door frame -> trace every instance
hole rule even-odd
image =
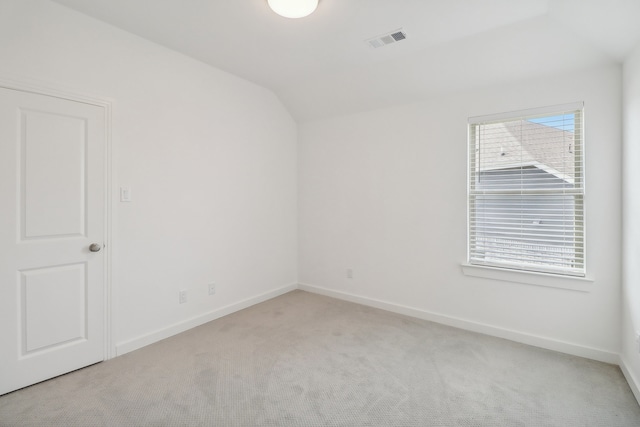
[[[44,83],[27,81],[23,79],[13,79],[0,76],[0,87],[8,89],[54,97],[97,106],[103,108],[105,129],[104,168],[105,172],[103,180],[105,186],[104,205],[104,221],[105,227],[103,239],[104,243],[104,271],[103,275],[104,287],[104,312],[103,325],[104,331],[103,354],[103,362],[116,356],[116,350],[113,338],[115,312],[112,279],[112,262],[113,250],[112,222],[113,216],[112,189],[112,125],[111,121],[113,100],[97,97],[90,95],[83,95],[58,86],[49,82]]]

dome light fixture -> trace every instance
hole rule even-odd
[[[287,18],[301,18],[309,15],[314,12],[318,4],[318,0],[267,0],[270,7],[277,14]]]

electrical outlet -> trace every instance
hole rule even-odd
[[[181,290],[179,293],[179,303],[182,304],[187,302],[187,291],[185,290]]]
[[[208,294],[210,295],[214,295],[216,292],[216,284],[214,283],[210,283],[208,286]]]
[[[640,332],[636,331],[635,336],[636,341],[638,350],[639,354],[640,352]]]
[[[352,268],[348,268],[346,271],[346,277],[350,279],[352,279],[354,277],[353,270]]]

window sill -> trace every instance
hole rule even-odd
[[[551,274],[521,271],[502,269],[500,268],[462,264],[462,270],[464,275],[495,280],[526,284],[531,285],[563,289],[584,292],[591,292],[592,288],[593,280],[589,278],[579,277],[563,276]]]

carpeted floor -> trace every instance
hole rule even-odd
[[[0,426],[440,426],[524,426],[593,427],[640,426],[640,409],[618,367],[465,331],[301,291],[295,291],[131,353],[0,397]]]

